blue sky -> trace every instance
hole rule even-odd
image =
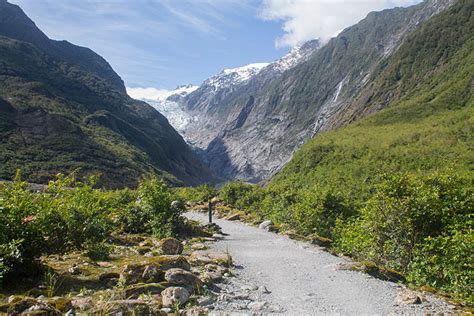
[[[314,38],[320,38],[325,41],[338,32],[362,19],[368,12],[401,5],[406,6],[420,1],[418,0],[143,0],[8,0],[21,6],[28,16],[52,39],[65,39],[75,44],[91,48],[105,58],[124,80],[128,87],[150,87],[170,89],[182,84],[200,84],[203,80],[225,68],[233,68],[251,63],[272,61],[284,55],[290,47]]]

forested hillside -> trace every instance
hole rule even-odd
[[[385,62],[373,86],[373,97],[365,100],[368,112],[385,101],[388,108],[343,128],[317,135],[297,152],[289,164],[264,188],[236,183],[225,186],[220,193],[225,201],[259,216],[270,219],[288,229],[294,229],[301,234],[329,238],[335,250],[402,272],[412,284],[429,285],[448,293],[466,302],[472,302],[472,282],[473,278],[472,251],[474,247],[472,210],[474,209],[472,140],[474,121],[474,101],[473,94],[474,76],[474,2],[461,0],[448,10],[434,17],[409,37],[396,53]]]
[[[210,174],[188,147],[182,138],[169,124],[165,117],[145,103],[133,100],[126,94],[123,82],[106,61],[89,49],[73,45],[65,41],[54,41],[47,38],[23,12],[20,8],[5,1],[0,1],[0,178],[10,179],[19,167],[29,181],[44,183],[60,172],[67,173],[79,168],[79,175],[102,174],[100,183],[107,187],[121,187],[135,185],[142,174],[150,172],[161,175],[174,184],[194,184],[212,180]]]

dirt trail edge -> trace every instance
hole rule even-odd
[[[222,251],[229,251],[234,261],[236,278],[257,286],[264,286],[271,292],[264,297],[266,302],[280,306],[282,314],[295,315],[332,314],[351,315],[422,314],[426,313],[453,312],[453,306],[430,294],[423,294],[425,300],[418,304],[397,304],[397,295],[407,290],[404,286],[394,283],[380,280],[363,273],[337,269],[338,265],[349,262],[346,259],[334,256],[311,244],[292,240],[286,237],[238,222],[234,222],[221,219],[214,220],[228,236],[212,245],[214,249]],[[194,212],[188,212],[185,217],[205,223],[207,219],[205,214]]]

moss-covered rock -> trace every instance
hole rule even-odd
[[[152,283],[144,284],[146,283],[135,284],[128,287],[124,289],[124,296],[128,298],[137,298],[142,294],[159,294],[168,286],[168,282],[163,282],[159,283]]]

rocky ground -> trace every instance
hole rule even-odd
[[[207,314],[214,302],[223,300],[228,287],[226,279],[232,278],[232,257],[227,253],[207,249],[219,236],[219,229],[216,225],[201,226],[193,224],[194,233],[198,233],[198,237],[178,239],[170,238],[159,240],[147,235],[117,234],[109,241],[113,250],[108,261],[93,261],[80,252],[43,257],[42,262],[45,272],[45,277],[34,280],[23,280],[0,293],[0,314],[16,315],[21,314],[49,315],[110,314],[166,315],[171,314],[196,315]]]
[[[332,255],[323,248],[306,242],[293,240],[287,237],[268,231],[270,223],[265,223],[258,228],[235,221],[214,219],[226,234],[217,242],[212,244],[211,249],[219,251],[227,251],[233,255],[235,277],[228,279],[226,284],[220,286],[221,293],[216,293],[217,300],[207,307],[216,314],[221,311],[252,315],[280,313],[291,315],[335,314],[352,315],[370,315],[407,314],[419,315],[444,313],[451,314],[459,313],[454,305],[430,293],[411,290],[401,283],[384,281],[357,270],[362,270],[361,265],[348,259]],[[207,221],[207,215],[198,211],[185,215],[189,218],[203,222]],[[228,218],[235,220],[237,216]]]

